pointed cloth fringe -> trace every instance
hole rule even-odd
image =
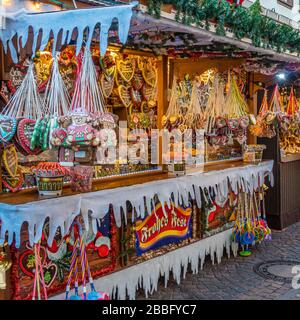
[[[112,205],[117,227],[121,226],[123,216],[126,224],[127,218],[127,202],[129,201],[136,212],[136,217],[144,217],[146,205],[147,212],[151,212],[155,194],[161,202],[170,206],[172,194],[176,202],[188,206],[190,199],[196,200],[199,207],[201,206],[200,188],[213,188],[220,203],[224,195],[228,194],[229,186],[237,193],[240,188],[252,194],[256,188],[263,185],[267,176],[272,186],[274,182],[272,171],[274,161],[266,161],[258,165],[248,165],[217,171],[203,173],[199,172],[177,178],[155,181],[147,183],[77,195],[45,200],[19,205],[0,204],[0,246],[4,241],[7,233],[9,245],[15,240],[16,247],[20,247],[20,231],[23,223],[28,221],[29,241],[32,246],[41,239],[44,222],[49,216],[49,232],[48,243],[51,247],[56,230],[60,227],[62,236],[67,234],[74,219],[80,214],[82,214],[87,230],[89,225],[89,216],[92,220],[92,225],[96,226],[94,220],[103,218],[108,211],[109,205]]]

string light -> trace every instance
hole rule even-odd
[[[35,0],[35,3],[34,4],[36,9],[39,10],[40,8],[40,1],[39,0]]]
[[[5,6],[10,6],[11,4],[11,0],[2,0],[2,5]]]

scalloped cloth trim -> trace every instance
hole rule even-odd
[[[14,241],[17,249],[20,245],[20,231],[24,222],[28,222],[29,241],[31,245],[38,242],[41,238],[45,220],[49,217],[49,232],[48,243],[51,247],[57,229],[60,228],[62,235],[66,235],[74,219],[81,213],[88,232],[90,219],[94,233],[97,233],[97,220],[103,218],[108,211],[110,204],[113,208],[117,227],[121,227],[122,215],[127,224],[127,202],[130,202],[137,216],[143,218],[147,207],[147,212],[151,212],[151,207],[154,203],[154,199],[156,195],[161,202],[171,206],[172,195],[176,204],[188,206],[191,198],[197,202],[198,207],[201,207],[201,188],[213,188],[218,202],[222,204],[230,186],[236,194],[240,190],[251,193],[265,182],[267,176],[272,186],[274,182],[272,171],[274,161],[266,161],[257,165],[250,165],[203,173],[200,172],[185,176],[124,187],[59,198],[45,200],[19,205],[12,205],[0,203],[0,246],[4,241],[7,234],[9,245]]]
[[[231,248],[235,257],[237,254],[237,248],[231,242],[232,228],[213,236],[200,240],[194,243],[175,250],[158,257],[149,260],[100,278],[94,281],[96,290],[109,293],[111,298],[115,298],[124,301],[127,297],[133,301],[136,297],[136,292],[139,288],[143,288],[146,298],[158,290],[158,281],[161,275],[164,277],[164,283],[166,288],[168,283],[171,271],[175,281],[180,284],[181,279],[185,279],[186,273],[190,263],[193,274],[198,274],[200,268],[202,271],[206,255],[210,255],[213,265],[216,260],[219,265],[225,249],[229,259],[230,257]],[[65,293],[50,298],[50,300],[61,300],[65,299]]]

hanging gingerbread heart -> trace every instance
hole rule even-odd
[[[36,155],[42,152],[42,149],[39,147],[35,147],[32,151],[30,148],[31,141],[33,134],[36,122],[36,120],[30,119],[23,119],[19,122],[18,126],[17,135],[18,142],[27,154],[34,155]]]
[[[19,266],[22,272],[26,275],[33,278],[34,277],[35,267],[35,256],[33,250],[27,245],[26,244],[27,249],[21,255],[19,259]],[[40,254],[42,266],[45,262],[47,257],[45,248],[41,246],[40,249]]]
[[[9,142],[14,136],[16,132],[17,126],[17,120],[14,118],[8,116],[2,115],[0,115],[0,141],[3,142]]]
[[[156,88],[154,87],[148,86],[150,85],[145,84],[142,89],[142,93],[143,97],[146,101],[154,100],[155,98]]]
[[[107,77],[103,74],[102,74],[100,79],[100,83],[104,97],[107,98],[111,96],[114,86],[114,77]]]
[[[126,87],[122,85],[121,84],[118,88],[118,90],[119,96],[123,104],[126,108],[129,108],[132,104],[130,92],[130,87]]]
[[[128,58],[124,60],[118,60],[117,63],[117,68],[118,72],[124,81],[128,82],[127,83],[131,81],[134,75],[135,71],[135,61],[131,59]]]
[[[45,284],[47,288],[49,288],[55,280],[57,275],[57,266],[53,263],[51,263],[43,267],[44,277]]]
[[[12,192],[14,193],[15,192],[19,191],[23,185],[24,181],[24,179],[22,171],[20,168],[18,168],[17,173],[15,176],[16,177],[12,177],[5,175],[2,176],[2,181],[4,188],[6,188]]]
[[[145,101],[143,101],[141,105],[141,111],[142,113],[146,113],[150,112],[151,109],[150,108],[147,102]]]
[[[140,92],[136,90],[133,89],[135,88],[131,88],[130,91],[130,93],[133,105],[138,106],[141,104],[142,100],[142,98]]]
[[[18,165],[18,157],[16,149],[14,145],[12,144],[11,144],[4,149],[2,157],[2,161],[4,165],[5,169],[9,176],[13,178],[14,177],[17,175]]]
[[[50,77],[53,59],[51,53],[47,51],[42,51],[44,52],[37,52],[35,59],[34,57],[35,67],[35,74],[39,92],[44,92],[44,89],[45,90]]]
[[[147,63],[142,70],[142,74],[144,79],[149,86],[154,87],[156,86],[157,82],[157,70],[151,63]]]
[[[105,69],[104,73],[103,73],[104,75],[107,79],[114,78],[117,68],[116,70],[116,65],[114,65],[110,67]]]
[[[144,79],[142,73],[140,71],[136,71],[134,75],[131,82],[133,87],[135,90],[139,90],[143,87],[144,83]]]
[[[25,76],[27,71],[27,67],[24,62],[24,64],[18,64],[11,68],[9,74],[9,79],[7,84],[10,91],[10,92],[14,94],[21,84]]]

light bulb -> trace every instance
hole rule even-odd
[[[35,7],[38,11],[40,8],[40,1],[35,1]]]

